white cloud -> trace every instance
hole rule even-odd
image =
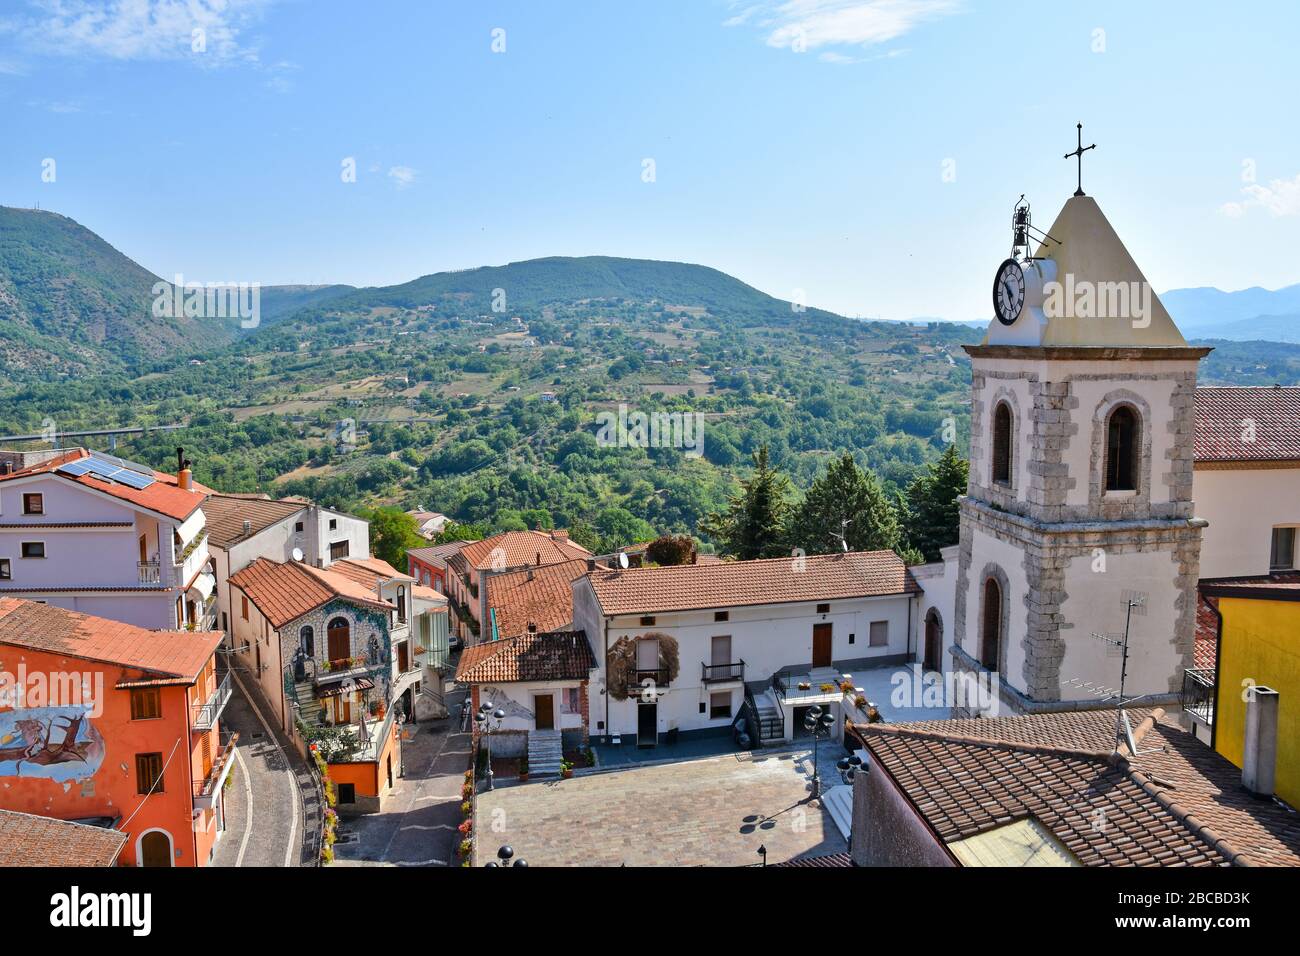
[[[830,46],[866,47],[889,42],[905,35],[922,23],[951,14],[959,8],[961,0],[771,0],[766,3],[743,11],[725,22],[729,25],[751,21],[766,33],[766,43],[771,47],[809,50]],[[823,57],[828,62],[843,63],[852,58]]]
[[[120,60],[164,60],[191,58],[200,63],[220,63],[235,60],[257,61],[256,47],[246,37],[246,30],[274,0],[65,0],[31,0],[32,13],[14,22],[26,45],[39,52],[52,55],[91,56]]]
[[[1243,187],[1241,191],[1245,198],[1240,201],[1224,203],[1220,208],[1221,213],[1231,218],[1239,218],[1252,208],[1265,208],[1273,217],[1279,217],[1300,215],[1300,173],[1293,180],[1277,179],[1271,180],[1268,185],[1252,184]]]
[[[405,166],[393,166],[388,169],[387,175],[395,184],[398,189],[405,189],[414,183],[417,177],[418,171],[413,168]]]

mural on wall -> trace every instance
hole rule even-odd
[[[105,755],[104,740],[87,716],[86,707],[74,706],[17,709],[0,714],[0,777],[42,778],[65,782],[91,777],[99,770]]]
[[[522,704],[510,698],[502,688],[496,686],[486,685],[480,691],[480,701],[484,703],[492,703],[495,709],[502,709],[508,718],[519,718],[531,720],[535,717],[534,712]]]

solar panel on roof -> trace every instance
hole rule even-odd
[[[80,459],[59,466],[56,471],[72,476],[80,476],[88,473],[90,469],[88,465],[84,459]]]
[[[104,480],[116,482],[138,490],[142,490],[152,485],[156,479],[151,475],[146,475],[135,469],[124,467],[118,463],[121,459],[95,454],[87,458],[77,460],[58,467],[57,471],[74,477],[91,474]]]

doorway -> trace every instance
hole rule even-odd
[[[637,743],[638,749],[657,746],[657,703],[640,703],[638,707],[638,728]]]
[[[942,630],[937,611],[932,608],[927,613],[925,624],[924,669],[935,671],[942,670],[941,663]]]
[[[813,629],[813,647],[812,664],[813,668],[822,667],[831,667],[833,658],[832,651],[832,633],[833,625],[829,623],[816,623]]]
[[[536,730],[554,730],[554,699],[551,694],[533,696]]]
[[[151,830],[141,836],[138,846],[138,864],[143,867],[173,867],[173,859],[171,838],[167,832],[160,830]]]

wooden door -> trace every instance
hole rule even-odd
[[[409,647],[407,642],[403,641],[398,644],[398,660],[399,672],[406,672],[409,668]]]
[[[348,660],[351,656],[350,637],[350,627],[346,621],[335,619],[327,628],[328,658],[331,662]]]
[[[638,747],[652,747],[657,745],[657,704],[649,703],[640,703],[638,707],[638,730],[637,743]]]
[[[941,670],[940,664],[941,638],[940,628],[936,614],[933,610],[927,615],[925,634],[925,657],[924,668],[930,670]]]
[[[829,667],[832,663],[832,623],[816,623],[813,629],[813,656],[812,663],[814,667]]]
[[[141,865],[145,867],[169,867],[173,865],[170,839],[166,833],[159,831],[145,833],[140,842]]]
[[[535,728],[539,730],[549,730],[554,729],[554,700],[552,694],[534,696]]]
[[[146,563],[148,559],[147,544],[147,538],[145,535],[141,535],[138,542],[139,548],[139,563]]]

